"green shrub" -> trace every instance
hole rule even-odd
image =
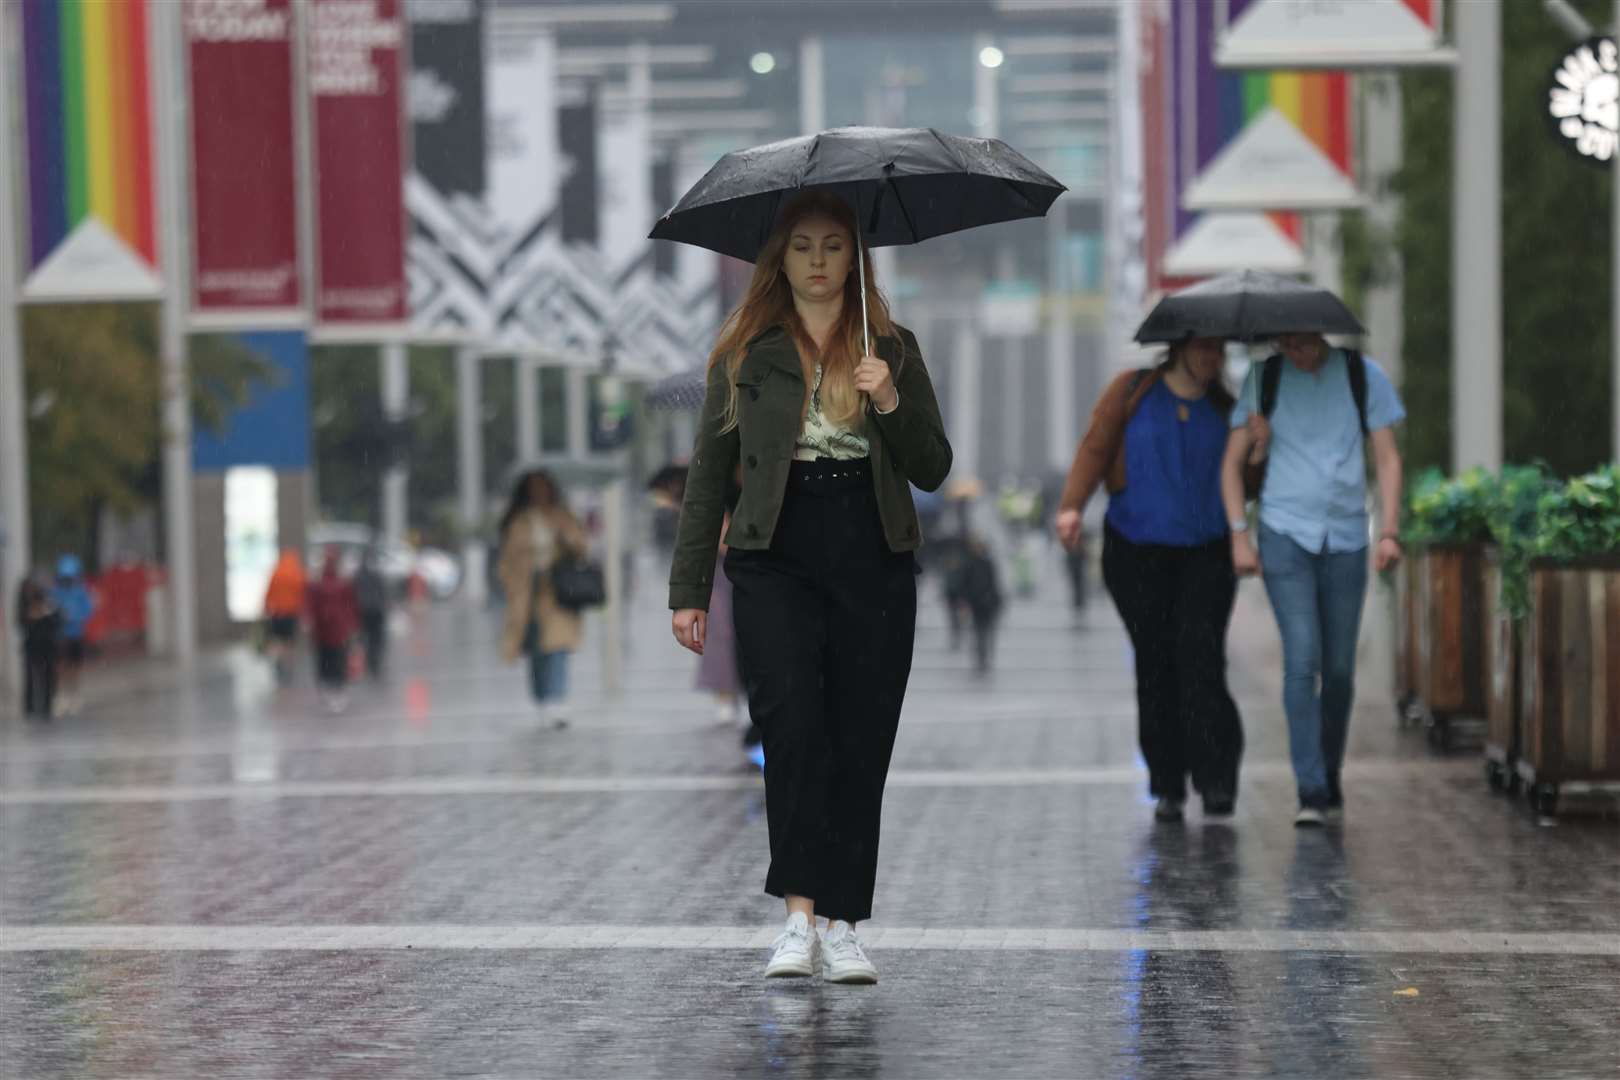
[[[1500,605],[1515,620],[1524,618],[1529,612],[1529,561],[1535,553],[1539,506],[1545,496],[1559,487],[1558,481],[1540,464],[1532,466],[1506,466],[1498,479],[1489,515],[1491,538],[1498,548],[1501,570]]]
[[[1535,532],[1534,555],[1561,560],[1573,560],[1587,557],[1620,555],[1620,464],[1610,463],[1543,494],[1538,502]]]
[[[1507,466],[1497,475],[1478,467],[1452,479],[1433,468],[1417,475],[1410,488],[1403,540],[1414,546],[1475,543],[1493,543],[1499,550],[1502,573],[1500,603],[1513,619],[1521,619],[1529,612],[1528,568],[1530,559],[1539,553],[1540,508],[1547,497],[1563,488],[1543,465]]]
[[[1481,468],[1474,468],[1455,478],[1448,478],[1438,469],[1429,469],[1417,474],[1409,488],[1406,525],[1403,531],[1403,541],[1410,545],[1421,546],[1491,542],[1491,520],[1499,485],[1498,479]]]

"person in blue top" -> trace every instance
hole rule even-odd
[[[82,564],[77,556],[68,554],[60,557],[57,567],[57,579],[53,592],[54,603],[61,615],[61,646],[59,651],[60,713],[72,715],[82,706],[79,694],[80,675],[84,664],[86,628],[95,611],[94,595],[84,581]]]
[[[1055,523],[1059,538],[1072,552],[1080,543],[1083,507],[1104,477],[1110,490],[1102,558],[1103,578],[1130,635],[1135,658],[1140,743],[1160,821],[1181,820],[1189,779],[1201,795],[1205,817],[1223,817],[1233,813],[1243,744],[1241,717],[1226,685],[1225,637],[1236,594],[1227,521],[1221,502],[1220,472],[1233,398],[1222,382],[1224,341],[1199,337],[1176,343],[1157,367],[1120,374],[1101,396],[1067,479]]]
[[[1343,795],[1340,778],[1353,696],[1357,639],[1368,579],[1370,529],[1367,505],[1365,447],[1372,445],[1379,487],[1382,529],[1370,562],[1379,572],[1398,563],[1402,555],[1397,532],[1403,468],[1392,427],[1406,416],[1395,389],[1378,365],[1353,352],[1331,347],[1319,333],[1284,334],[1277,340],[1280,355],[1252,369],[1230,418],[1232,429],[1223,467],[1223,499],[1233,532],[1232,561],[1238,576],[1262,573],[1282,639],[1285,707],[1299,802],[1297,826],[1322,826],[1342,819]],[[1266,470],[1259,492],[1258,549],[1250,537],[1245,517],[1243,468],[1264,461]]]

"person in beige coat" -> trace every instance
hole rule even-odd
[[[589,543],[585,531],[564,503],[554,478],[543,470],[526,472],[517,482],[501,522],[498,572],[507,600],[502,639],[502,659],[509,663],[527,656],[532,696],[555,727],[566,726],[563,701],[568,694],[568,656],[581,646],[582,616],[557,604],[549,572],[562,554],[585,555]]]

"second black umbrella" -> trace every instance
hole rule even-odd
[[[1259,271],[1247,270],[1218,276],[1163,297],[1135,333],[1137,343],[1171,343],[1193,337],[1211,337],[1250,340],[1269,338],[1285,333],[1363,334],[1365,328],[1333,292],[1285,276]]]

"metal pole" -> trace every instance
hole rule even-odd
[[[1495,469],[1502,465],[1501,156],[1501,0],[1472,0],[1452,6],[1458,57],[1454,87],[1453,168],[1452,381],[1452,415],[1453,467],[1459,471],[1476,466]]]
[[[825,116],[824,69],[822,40],[816,36],[807,36],[800,41],[800,68],[799,99],[801,132],[805,134],[820,132],[826,127]]]
[[[997,71],[984,65],[979,59],[984,50],[994,44],[994,38],[987,34],[975,35],[973,46],[974,96],[973,128],[976,136],[987,138],[999,137],[999,101]]]
[[[1018,335],[1001,339],[997,366],[1002,395],[1001,440],[1001,481],[1022,480],[1024,474],[1025,456],[1026,385],[1029,378],[1029,336]]]
[[[188,160],[186,80],[180,4],[159,4],[150,6],[155,126],[159,151],[157,162],[161,207],[162,260],[166,282],[161,312],[162,461],[163,497],[173,655],[183,671],[195,665],[197,643],[195,548],[191,413],[185,320],[189,297],[186,177]]]
[[[565,385],[566,389],[567,449],[569,458],[576,462],[585,462],[589,456],[589,400],[588,372],[583,367],[571,366],[566,370]]]
[[[8,153],[0,167],[0,608],[5,617],[0,620],[0,644],[4,651],[0,674],[11,702],[17,700],[21,679],[20,652],[11,637],[15,622],[11,608],[20,580],[31,569],[31,525],[28,486],[28,443],[20,317],[16,299],[19,295],[18,248],[14,224],[17,220],[13,191],[13,163],[19,159]],[[0,13],[0,145],[11,147],[11,75],[21,51],[14,51],[12,25],[19,7],[8,5]]]
[[[521,461],[532,461],[538,458],[540,451],[540,414],[538,396],[538,368],[528,357],[518,356],[513,361],[515,372],[515,431],[516,457]]]
[[[1047,213],[1048,259],[1048,280],[1046,334],[1047,383],[1046,388],[1047,422],[1047,449],[1045,467],[1050,472],[1063,473],[1068,467],[1079,432],[1074,412],[1075,378],[1073,347],[1073,330],[1070,313],[1072,283],[1068,280],[1067,239],[1067,202],[1060,198]]]
[[[1369,225],[1392,236],[1400,220],[1400,201],[1390,181],[1399,170],[1403,159],[1400,79],[1394,72],[1366,73],[1361,78],[1363,110],[1363,137],[1366,183],[1372,198],[1366,214]],[[1369,332],[1366,352],[1378,362],[1398,387],[1402,378],[1402,270],[1393,252],[1390,278],[1368,287],[1365,303],[1365,321]]]
[[[409,370],[406,346],[403,342],[389,342],[382,345],[380,362],[381,394],[384,418],[391,423],[404,422],[408,408],[409,386]],[[403,463],[389,463],[383,474],[382,536],[390,544],[402,543],[407,535],[409,467]]]
[[[606,602],[602,612],[602,676],[604,693],[610,697],[616,696],[619,689],[623,647],[624,567],[624,526],[626,481],[619,477],[607,485],[603,492],[604,581],[606,588]]]
[[[980,478],[980,412],[982,399],[981,360],[982,346],[976,312],[958,326],[955,368],[951,382],[951,419],[950,436],[954,451],[953,473],[959,477],[976,479]]]
[[[483,534],[483,464],[481,384],[481,355],[475,347],[463,346],[456,351],[458,462],[458,481],[464,571],[461,596],[469,605],[480,606],[486,597],[486,550]]]

